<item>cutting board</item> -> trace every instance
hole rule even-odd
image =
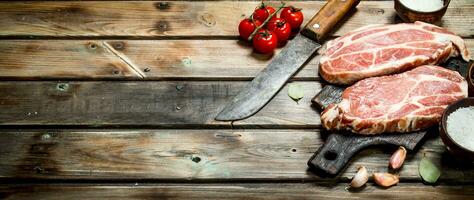
[[[413,132],[409,133],[402,133],[384,134],[372,136],[366,136],[340,131],[336,131],[329,134],[325,142],[311,158],[308,162],[308,166],[313,169],[331,176],[336,175],[344,168],[353,155],[354,155],[361,150],[370,146],[381,145],[392,145],[403,146],[408,150],[413,150],[415,147],[427,133],[426,131]],[[331,85],[326,85],[312,100],[313,104],[323,110],[332,103],[339,103],[342,99],[341,95],[345,88],[346,87]],[[456,70],[466,78],[468,71],[468,63],[459,58],[454,58],[447,61],[443,66],[452,70]]]

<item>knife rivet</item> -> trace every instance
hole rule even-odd
[[[320,28],[320,25],[317,23],[313,25],[313,28],[318,29]]]

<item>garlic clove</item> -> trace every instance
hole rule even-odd
[[[376,184],[384,187],[389,187],[395,185],[399,182],[399,177],[396,175],[391,174],[387,173],[374,173],[373,175],[374,181]]]
[[[396,169],[394,170],[401,168],[401,167],[403,164],[406,157],[407,152],[405,148],[401,146],[400,146],[398,150],[392,155],[389,162],[389,167],[392,169]]]
[[[364,166],[360,166],[357,172],[352,179],[351,184],[350,182],[350,187],[353,188],[358,188],[363,186],[368,180],[368,174],[367,170]]]

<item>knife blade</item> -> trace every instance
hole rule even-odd
[[[219,121],[233,121],[247,118],[258,112],[262,108],[273,98],[291,76],[298,71],[321,46],[320,42],[331,30],[342,17],[358,4],[361,0],[329,0],[309,22],[305,26],[299,34],[295,36],[279,54],[274,57],[267,67],[262,70],[236,97],[214,118]]]

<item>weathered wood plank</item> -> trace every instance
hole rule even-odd
[[[346,181],[353,176],[358,166],[365,165],[370,172],[387,172],[389,157],[396,147],[380,149],[368,149],[357,154],[340,176],[333,179],[322,178],[307,169],[306,162],[323,142],[324,135],[317,130],[276,130],[272,129],[250,130],[158,130],[0,130],[0,137],[0,179],[25,179],[82,180],[121,180],[180,181],[189,182],[246,180],[251,181],[304,181],[331,182]],[[405,164],[400,173],[402,182],[413,181],[420,181],[418,173],[418,163],[423,156],[428,156],[442,167],[441,183],[474,183],[474,169],[472,165],[464,166],[455,163],[438,137],[430,137],[417,151],[409,152]]]
[[[27,81],[5,81],[0,83],[0,125],[4,126],[15,125],[30,125],[34,126],[51,125],[67,125],[92,127],[129,126],[174,127],[230,127],[230,122],[218,122],[213,120],[217,113],[249,82],[241,81],[212,81],[208,82],[190,81],[183,81],[109,82],[77,82]],[[234,127],[291,127],[308,128],[321,126],[318,112],[311,107],[311,99],[321,88],[321,84],[317,82],[299,82],[304,87],[305,97],[296,104],[287,94],[287,87],[283,88],[279,93],[269,104],[253,117],[233,123]]]
[[[61,198],[62,199],[114,199],[118,200],[125,199],[224,199],[298,199],[304,200],[309,199],[417,199],[471,199],[474,194],[474,186],[469,185],[459,186],[440,186],[432,187],[419,184],[403,184],[387,189],[383,189],[379,187],[371,185],[367,186],[362,191],[350,192],[345,190],[346,185],[342,184],[326,186],[307,183],[305,184],[298,183],[292,184],[259,184],[255,183],[253,184],[179,184],[145,184],[135,185],[131,184],[127,185],[88,185],[84,184],[68,185],[55,184],[51,185],[20,185],[10,186],[6,185],[0,186],[0,196],[8,200],[13,199],[17,200],[28,199],[44,199],[44,200]]]
[[[261,55],[252,51],[252,47],[242,42],[231,40],[121,40],[114,41],[85,40],[5,40],[0,43],[0,79],[6,80],[45,79],[79,79],[83,80],[96,79],[134,79],[161,80],[166,79],[205,80],[250,80],[261,70],[265,67],[272,57],[271,55]],[[296,75],[297,79],[316,80],[318,75],[317,68],[319,57],[318,55]]]
[[[140,79],[140,75],[128,65],[121,58],[116,56],[111,50],[105,46],[105,42],[97,41],[67,40],[45,41],[38,40],[24,41],[7,41],[0,42],[0,64],[1,78],[6,79],[86,79]]]
[[[0,43],[0,79],[13,79],[17,80],[34,79],[78,79],[82,80],[109,79],[121,79],[174,80],[250,80],[269,63],[271,57],[252,52],[252,47],[242,42],[234,40],[5,40]],[[293,80],[319,80],[318,67],[320,55],[317,55],[296,74]],[[474,53],[474,39],[466,39],[467,47]],[[324,48],[318,52],[324,52]]]
[[[158,37],[183,36],[187,37],[204,36],[213,36],[236,37],[237,33],[237,25],[242,18],[249,15],[259,2],[228,1],[218,2],[207,1],[197,2],[153,2],[143,1],[81,2],[67,2],[0,2],[0,36],[9,37],[13,36],[18,37],[70,37],[85,36],[89,37],[100,36],[147,37]],[[367,24],[400,22],[394,11],[392,1],[362,1],[358,7],[358,11],[336,31],[334,35],[340,35],[354,29]],[[471,25],[474,21],[474,2],[467,0],[453,0],[441,24],[445,27],[463,36],[472,37],[474,32]],[[325,2],[304,1],[290,3],[302,8],[307,21]],[[278,1],[271,3],[277,5]]]

